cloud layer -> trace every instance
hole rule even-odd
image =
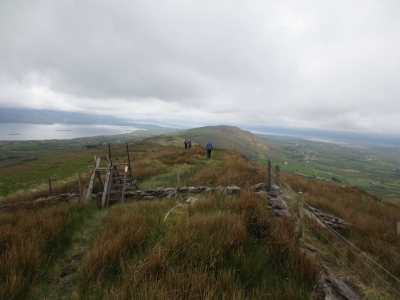
[[[147,118],[179,122],[190,120],[195,124],[248,124],[355,131],[367,131],[396,134],[400,124],[400,20],[397,16],[400,6],[400,2],[388,0],[344,1],[244,1],[240,0],[188,1],[156,1],[32,0],[7,0],[0,2],[0,106],[39,108],[105,113],[138,119]]]

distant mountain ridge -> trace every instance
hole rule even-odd
[[[129,122],[129,121],[111,116],[101,115],[95,115],[76,112],[72,112],[48,110],[22,109],[10,108],[0,108],[0,123],[17,123],[40,124],[52,124],[56,123],[69,124],[100,124],[115,125]]]
[[[133,120],[126,119],[105,115],[85,114],[87,113],[72,112],[48,110],[22,109],[12,108],[0,108],[0,123],[15,123],[38,124],[63,124],[86,125],[94,125],[98,124],[105,125],[114,125],[133,126],[148,130],[156,130],[160,128],[164,128],[163,131],[176,131],[177,129],[171,127],[167,128],[160,125],[148,123],[137,123]]]

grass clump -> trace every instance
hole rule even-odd
[[[126,267],[134,259],[138,259],[143,253],[153,246],[164,233],[166,228],[162,221],[165,214],[176,200],[174,199],[167,201],[159,201],[132,203],[115,206],[106,217],[100,229],[97,237],[92,248],[87,255],[82,265],[80,284],[80,292],[82,296],[89,295],[96,295],[96,297],[103,297],[104,290],[115,285],[123,277]]]
[[[203,195],[193,204],[187,208],[187,214],[180,213],[172,222],[163,219],[168,211],[176,204],[175,200],[164,200],[149,202],[139,202],[117,207],[109,214],[83,266],[80,297],[110,299],[132,298],[141,299],[244,299],[268,296],[271,299],[287,299],[288,296],[295,295],[296,299],[308,299],[315,282],[317,269],[309,257],[302,253],[296,246],[296,242],[290,244],[277,228],[280,228],[269,215],[264,199],[250,192],[243,191],[240,195],[228,196],[223,194]],[[292,272],[291,268],[299,268],[298,272]],[[295,233],[289,230],[292,237]]]
[[[52,261],[66,249],[71,241],[71,237],[76,226],[89,212],[91,208],[78,205],[68,205],[56,205],[48,207],[38,208],[23,208],[16,211],[7,211],[0,214],[0,299],[24,299],[28,298],[32,291],[33,286],[41,280],[46,273],[46,269]]]

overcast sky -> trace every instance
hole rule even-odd
[[[108,114],[136,119],[151,118],[175,123],[187,121],[188,125],[227,124],[246,124],[300,128],[309,128],[397,134],[400,127],[400,0],[295,0],[291,1],[191,0],[172,1],[134,0],[0,0],[0,107],[9,107],[62,110]]]

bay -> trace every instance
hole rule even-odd
[[[54,124],[37,124],[15,123],[0,123],[0,140],[7,141],[39,140],[64,139],[69,139],[85,137],[90,137],[104,135],[109,135],[122,134],[144,129],[131,126],[111,125],[100,125]]]

